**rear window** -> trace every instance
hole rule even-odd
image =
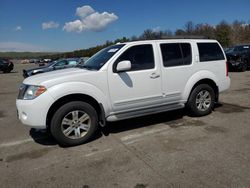
[[[217,44],[219,43],[197,43],[199,52],[200,60],[202,62],[211,61],[220,60],[224,60],[225,58],[223,53],[219,45]]]

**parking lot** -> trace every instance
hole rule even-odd
[[[17,118],[15,103],[19,85],[23,79],[21,70],[35,65],[26,64],[15,64],[15,70],[8,74],[0,74],[0,182],[1,187],[77,187],[82,188],[115,187],[141,188],[152,187],[250,187],[250,76],[250,71],[230,73],[231,81],[231,86],[230,90],[220,95],[220,102],[216,107],[213,113],[205,117],[195,118],[187,116],[185,110],[181,110],[138,118],[109,124],[106,128],[101,130],[94,140],[86,144],[77,147],[65,148],[58,146],[52,138],[45,132],[31,129],[23,126]]]

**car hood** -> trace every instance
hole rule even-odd
[[[53,71],[35,75],[27,78],[23,81],[24,84],[31,85],[42,85],[48,88],[54,85],[59,84],[66,82],[72,82],[83,81],[83,75],[94,74],[98,71],[92,71],[84,69],[78,68],[70,68],[68,69],[64,69]]]
[[[226,56],[241,56],[245,54],[241,52],[232,52],[230,53],[226,53]]]

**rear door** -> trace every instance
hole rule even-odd
[[[172,103],[179,102],[182,98],[182,92],[183,92],[187,82],[194,72],[192,64],[193,64],[192,46],[191,43],[187,42],[179,43],[181,42],[160,42],[162,43],[158,43],[160,51],[161,51],[162,67],[162,71],[163,93],[165,97],[164,96],[166,102],[170,102]]]

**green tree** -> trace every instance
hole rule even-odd
[[[223,21],[218,25],[217,24],[215,32],[216,36],[216,39],[220,42],[222,46],[227,47],[229,47],[232,43],[230,38],[231,32],[231,28],[229,24],[227,22]]]

